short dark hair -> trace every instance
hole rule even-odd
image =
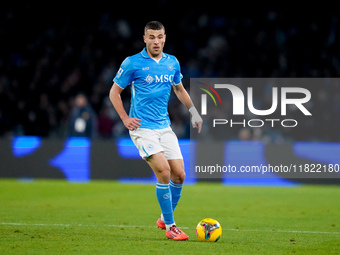
[[[164,29],[165,30],[164,26],[161,22],[157,21],[151,21],[147,23],[144,30],[144,32],[145,34],[148,29],[156,30],[160,30]]]

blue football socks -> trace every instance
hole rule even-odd
[[[169,183],[163,183],[157,182],[156,187],[156,193],[159,204],[164,218],[164,222],[166,225],[170,225],[175,224],[173,214],[171,190],[170,191]]]
[[[171,179],[169,185],[170,189],[172,209],[172,211],[173,213],[175,209],[181,196],[181,192],[183,184],[180,184],[173,182]],[[165,218],[162,210],[161,219],[161,220],[165,223],[167,227],[170,225],[166,224]],[[165,185],[162,183],[160,183],[161,186]],[[173,218],[173,215],[172,216]]]
[[[172,198],[172,210],[174,211],[176,207],[181,196],[181,193],[183,184],[179,184],[174,182],[171,180],[170,181],[170,187]]]

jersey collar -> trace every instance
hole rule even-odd
[[[141,55],[145,58],[147,58],[151,59],[147,52],[146,48],[145,48],[141,51]],[[167,54],[163,52],[162,54],[162,58],[166,58],[167,56]]]

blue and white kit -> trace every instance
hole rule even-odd
[[[168,114],[168,102],[170,95],[172,85],[177,85],[181,82],[182,76],[178,60],[174,56],[163,53],[162,57],[158,62],[150,57],[144,47],[143,51],[137,54],[126,58],[121,65],[121,66],[113,80],[120,87],[124,89],[131,83],[131,106],[129,116],[132,117],[142,119],[140,128],[157,129],[162,129],[168,127],[170,124],[170,120]]]
[[[171,92],[172,85],[177,85],[181,83],[182,75],[180,71],[180,66],[178,61],[174,56],[163,53],[162,58],[158,61],[149,57],[145,47],[141,52],[132,56],[126,58],[121,65],[113,81],[120,87],[124,89],[131,84],[131,103],[129,115],[131,117],[141,119],[139,128],[130,132],[130,136],[138,149],[142,158],[148,157],[158,152],[163,151],[167,159],[173,159],[182,158],[178,143],[177,137],[173,132],[170,126],[170,121],[168,111],[168,103]],[[161,134],[168,134],[161,139]]]

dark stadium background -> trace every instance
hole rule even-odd
[[[183,7],[179,2],[169,1],[160,1],[151,3],[85,3],[79,4],[43,3],[5,4],[0,11],[0,136],[5,137],[21,135],[48,137],[64,137],[69,135],[68,123],[74,103],[74,98],[77,93],[84,92],[88,98],[98,123],[98,128],[90,135],[101,138],[113,138],[126,137],[127,133],[108,100],[108,94],[114,76],[124,58],[140,51],[144,46],[142,38],[144,25],[151,20],[159,20],[165,24],[167,36],[165,52],[175,55],[180,60],[185,85],[189,91],[189,77],[339,77],[340,71],[339,37],[339,16],[336,8],[325,8],[260,7],[255,5],[238,7],[205,4]],[[278,128],[273,130],[282,140],[295,141],[340,141],[340,123],[335,116],[339,116],[340,108],[340,88],[332,86],[311,87],[313,105],[319,105],[312,110],[314,121],[302,123],[299,128],[288,131]],[[180,138],[188,138],[189,116],[177,100],[171,98],[169,109],[174,128]],[[255,96],[259,99],[265,96],[265,89],[258,87]],[[123,95],[128,106],[129,100],[129,88]],[[236,134],[232,139],[239,139]]]

